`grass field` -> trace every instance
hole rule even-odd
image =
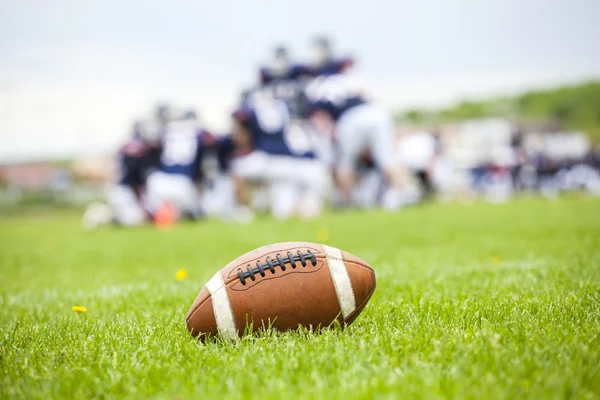
[[[426,205],[392,215],[375,212],[324,215],[319,221],[278,224],[266,219],[249,226],[225,225],[214,221],[184,225],[165,232],[147,228],[129,230],[108,228],[92,232],[81,232],[78,217],[65,211],[56,216],[4,217],[0,221],[0,398],[221,398],[372,398],[600,398],[600,199],[574,197],[554,202],[525,198],[506,205]],[[316,241],[320,239],[357,255],[375,266],[379,288],[360,317],[346,331],[334,330],[323,333],[269,333],[247,338],[237,344],[219,343],[201,344],[190,338],[184,325],[185,313],[199,290],[214,272],[242,253],[266,243],[290,240]],[[181,267],[188,270],[187,279],[178,282],[174,276]],[[74,313],[72,306],[86,306],[86,313]]]

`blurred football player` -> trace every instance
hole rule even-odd
[[[333,54],[331,42],[325,37],[315,37],[311,43],[311,47],[310,51],[311,55],[312,72],[313,76],[324,76],[340,74],[347,72],[354,64],[353,59],[349,57],[335,58]]]
[[[346,77],[340,74],[318,77],[310,84],[306,91],[310,104],[312,118],[318,121],[329,121],[334,133],[335,151],[333,159],[336,181],[340,190],[343,202],[347,205],[351,204],[352,193],[356,183],[357,171],[361,156],[366,152],[370,153],[372,161],[385,178],[388,188],[384,194],[382,201],[384,208],[389,210],[397,208],[402,205],[402,189],[404,182],[404,175],[401,167],[394,158],[395,140],[395,127],[390,113],[376,104],[365,100]]]
[[[207,215],[211,215],[220,217],[225,220],[231,220],[234,212],[236,203],[235,198],[235,189],[231,172],[231,164],[232,160],[236,154],[236,150],[232,135],[228,135],[215,138],[215,142],[203,165],[205,180],[203,184],[203,208]]]
[[[147,128],[151,133],[154,137],[158,138],[162,133],[169,122],[174,119],[176,113],[173,106],[168,103],[158,103],[154,108],[151,114]]]
[[[202,159],[207,150],[214,145],[214,137],[200,126],[194,111],[189,110],[183,113],[181,117],[167,123],[160,140],[161,153],[158,168],[148,179],[147,190],[147,201],[148,209],[154,216],[160,208],[168,206],[173,208],[178,218],[184,217],[194,219],[202,216],[202,209],[200,192],[197,185],[202,177],[201,173]]]
[[[417,199],[422,197],[427,198],[431,197],[434,192],[434,186],[432,174],[432,165],[437,154],[436,149],[437,144],[435,136],[425,131],[421,131],[401,136],[397,142],[396,155],[398,161],[409,169],[418,183],[417,194]]]
[[[376,207],[380,199],[381,191],[384,186],[384,183],[381,174],[373,163],[370,151],[362,152],[356,172],[356,183],[352,195],[352,204],[356,205],[358,208],[369,209]],[[334,204],[339,204],[339,201],[335,201]]]
[[[147,219],[147,213],[143,205],[147,178],[157,165],[157,142],[148,122],[140,120],[134,123],[132,135],[119,151],[117,160],[118,168],[117,182],[109,187],[107,197],[108,205],[100,202],[93,203],[87,208],[83,218],[83,226],[87,229],[92,229],[104,224],[112,222],[124,226],[135,226],[144,223]]]
[[[288,106],[281,100],[265,96],[253,102],[252,108],[239,109],[233,115],[235,127],[234,136],[238,148],[250,151],[247,155],[235,158],[231,168],[236,181],[237,192],[240,203],[249,205],[248,183],[257,182],[266,184],[268,188],[270,209],[273,216],[278,219],[284,219],[294,216],[310,218],[321,212],[325,180],[324,166],[317,158],[313,147],[311,126],[309,122],[292,118]]]
[[[290,60],[288,52],[285,47],[280,46],[275,48],[271,59],[267,66],[260,69],[260,87],[262,91],[267,92],[274,98],[283,101],[288,107],[293,117],[297,115],[301,112],[297,108],[295,102],[309,78],[313,76],[313,71],[307,66],[302,64],[294,63]]]
[[[173,108],[170,104],[166,103],[159,103],[156,107],[154,111],[154,117],[156,124],[161,127],[165,127],[169,122],[173,120],[175,116],[175,112]]]

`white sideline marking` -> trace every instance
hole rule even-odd
[[[322,245],[325,251],[335,289],[344,319],[346,319],[356,308],[356,303],[350,279],[340,250],[326,245]]]
[[[210,279],[206,286],[211,295],[213,305],[213,309],[218,330],[221,335],[233,339],[237,339],[238,335],[230,302],[220,270]]]

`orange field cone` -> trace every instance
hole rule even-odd
[[[177,215],[176,214],[176,210],[172,203],[168,202],[163,202],[156,212],[154,218],[154,222],[157,227],[163,229],[169,228],[175,223]]]

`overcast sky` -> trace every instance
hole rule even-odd
[[[307,56],[309,38],[320,33],[330,35],[340,53],[354,55],[372,95],[393,108],[442,105],[466,97],[479,97],[600,77],[600,0],[433,0],[409,1],[246,0],[191,1],[121,0],[0,0],[0,161],[43,156],[59,156],[107,151],[115,148],[127,132],[132,119],[146,111],[158,100],[172,100],[181,106],[196,105],[210,129],[227,130],[229,112],[240,89],[254,81],[257,66],[275,44],[286,44],[299,59]]]

